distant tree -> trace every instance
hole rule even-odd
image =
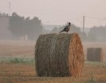
[[[0,15],[1,16],[2,16],[1,12]]]
[[[89,31],[88,35],[87,39],[88,37],[88,41],[97,41],[98,40],[94,34],[90,32]]]
[[[104,37],[106,34],[106,26],[101,26],[97,27],[95,26],[91,28],[90,27],[90,31],[88,35],[88,36],[92,37],[91,36],[95,37],[97,41],[106,41],[106,37]]]
[[[12,34],[18,37],[20,37],[24,35],[25,35],[24,32],[24,27],[23,29],[24,23],[24,19],[25,18],[21,17],[15,13],[14,12],[10,18],[9,25],[8,29],[10,30]]]
[[[51,33],[59,33],[59,29],[56,27],[52,29]]]
[[[82,41],[87,41],[88,40],[87,35],[85,32],[80,32],[79,35],[80,36]]]
[[[29,39],[34,40],[32,39],[37,39],[37,37],[40,36],[38,35],[42,33],[42,25],[41,20],[40,20],[36,17],[35,17],[32,19],[28,18],[30,17],[25,18],[18,15],[16,14],[18,13],[13,13],[11,17],[10,18],[9,25],[8,29],[10,30],[12,34],[20,38],[21,37],[27,35]]]
[[[72,25],[70,31],[72,33],[81,33],[80,27],[78,27],[73,24]]]
[[[41,34],[43,29],[42,25],[41,20],[40,20],[36,17],[35,17],[29,21],[27,25],[28,26],[30,27],[27,27],[27,33],[29,37],[31,40],[36,39],[37,39],[37,37]]]

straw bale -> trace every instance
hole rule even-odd
[[[77,33],[74,33],[70,34],[50,34],[40,35],[38,39],[36,44],[35,55],[35,59],[36,65],[35,63],[37,75],[40,76],[53,76],[57,77],[62,76],[60,77],[65,76],[79,76],[81,74],[84,64],[84,55],[83,48],[80,38]]]
[[[103,57],[102,48],[88,48],[87,51],[87,60],[90,61],[96,61],[103,62]]]

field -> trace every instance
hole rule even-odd
[[[85,60],[86,60],[86,49],[89,47],[102,47],[104,51],[104,62],[100,63],[101,62],[91,62],[85,61],[85,65],[83,71],[82,75],[79,77],[37,77],[35,69],[34,55],[35,43],[34,41],[4,41],[0,41],[0,83],[106,83],[106,51],[105,53],[106,47],[106,43],[83,43],[85,56]]]

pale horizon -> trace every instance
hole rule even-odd
[[[77,26],[82,27],[83,20],[82,22],[83,16],[85,16],[85,27],[101,26],[105,26],[106,24],[106,0],[80,0],[80,3],[79,0],[57,0],[59,1],[55,0],[0,0],[0,11],[1,13],[5,13],[9,14],[9,1],[11,4],[10,11],[10,15],[14,12],[15,12],[19,15],[21,16],[33,18],[34,16],[39,18],[42,22],[44,24],[50,24],[55,25],[53,24],[59,25],[63,25],[70,21],[72,23],[76,25]]]

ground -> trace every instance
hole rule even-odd
[[[85,63],[83,71],[81,76],[79,77],[38,77],[36,73],[35,67],[34,56],[35,42],[30,41],[24,42],[26,41],[0,41],[0,83],[106,83],[106,64],[105,59],[106,61],[106,55],[105,50],[104,53],[104,62],[91,62],[85,61]],[[86,49],[89,47],[102,47],[103,49],[104,50],[106,49],[106,43],[83,43],[84,48],[85,58],[86,60]]]

